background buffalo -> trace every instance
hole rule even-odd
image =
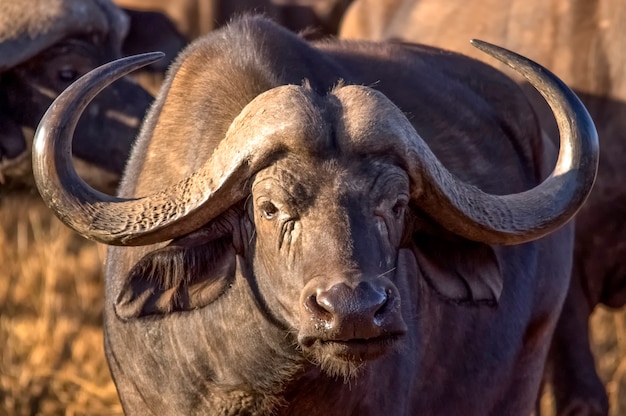
[[[25,184],[31,182],[30,165],[30,144],[33,132],[44,113],[58,94],[79,77],[95,67],[121,56],[123,40],[128,30],[128,17],[108,0],[65,0],[35,1],[26,6],[23,2],[15,0],[1,0],[0,5],[0,190]],[[130,80],[120,80],[112,89],[95,101],[81,121],[72,152],[87,166],[98,170],[82,170],[94,182],[104,188],[113,189],[126,160],[139,125],[147,108],[152,101],[152,96]]]

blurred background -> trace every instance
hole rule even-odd
[[[577,332],[564,331],[560,342],[567,346],[585,345],[588,335],[596,370],[608,395],[611,416],[626,415],[626,312],[622,307],[626,301],[626,234],[621,173],[626,145],[626,117],[625,36],[622,16],[626,11],[622,0],[522,0],[269,0],[65,0],[33,0],[27,7],[22,0],[0,0],[0,415],[119,415],[123,413],[104,357],[102,328],[104,247],[82,239],[60,223],[45,207],[33,187],[29,150],[38,120],[57,94],[90,69],[121,56],[157,49],[166,52],[166,58],[133,76],[135,82],[113,84],[117,92],[101,99],[81,122],[74,143],[74,157],[81,176],[101,190],[113,193],[142,117],[159,88],[169,64],[187,43],[218,27],[242,12],[262,12],[309,39],[333,38],[406,41],[436,45],[495,63],[470,49],[468,39],[476,37],[510,48],[550,68],[578,93],[588,107],[598,127],[602,149],[599,175],[594,192],[578,218],[574,277],[568,300],[570,307],[582,310],[583,320]],[[530,91],[528,95],[547,131],[554,135],[554,125],[542,103]],[[554,415],[554,396],[548,379],[541,401],[541,414]],[[572,374],[587,364],[574,353],[566,353]]]

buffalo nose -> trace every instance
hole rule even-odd
[[[325,330],[333,334],[333,338],[346,340],[355,339],[366,339],[381,336],[381,328],[389,311],[389,306],[392,302],[391,293],[384,285],[373,284],[368,282],[361,282],[353,288],[343,283],[336,284],[329,289],[310,296],[306,299],[305,304],[315,320],[322,324]]]

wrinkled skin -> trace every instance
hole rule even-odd
[[[126,414],[239,414],[480,415],[531,414],[538,391],[549,342],[564,299],[570,273],[573,227],[569,225],[535,242],[501,248],[465,240],[443,229],[407,198],[429,191],[408,173],[402,153],[384,150],[385,139],[405,137],[414,125],[445,166],[461,179],[496,194],[519,192],[538,184],[549,172],[555,149],[542,138],[527,100],[511,81],[491,68],[459,56],[420,46],[327,43],[310,45],[265,20],[248,17],[191,45],[179,58],[144,125],[132,155],[119,194],[127,197],[151,194],[188,176],[208,159],[229,129],[279,129],[280,134],[303,138],[297,152],[278,153],[246,182],[250,195],[201,228],[168,244],[109,248],[106,269],[105,350]],[[372,85],[383,95],[349,84]],[[254,97],[274,87],[263,101]],[[489,89],[474,80],[489,80]]]
[[[623,212],[625,188],[622,184],[623,161],[625,156],[626,82],[623,76],[625,27],[623,2],[618,0],[584,1],[515,1],[503,2],[496,0],[454,1],[418,0],[356,0],[346,14],[339,34],[344,38],[376,40],[395,39],[432,44],[485,60],[466,40],[473,37],[488,40],[521,52],[559,74],[566,83],[576,91],[595,121],[601,142],[600,164],[596,184],[586,204],[577,216],[574,270],[566,302],[554,339],[551,368],[556,400],[557,414],[562,415],[608,415],[609,407],[605,389],[598,376],[589,343],[589,317],[598,303],[617,309],[626,305],[626,286]],[[554,138],[557,133],[549,109],[532,88],[523,86],[541,120],[542,126]],[[385,13],[375,13],[381,7],[385,7]]]

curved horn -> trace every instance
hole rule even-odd
[[[598,139],[593,121],[584,106],[575,94],[551,72],[534,62],[510,51],[482,41],[472,40],[473,46],[502,61],[524,76],[542,95],[553,110],[560,133],[560,149],[557,163],[551,175],[537,187],[521,193],[500,196],[487,194],[472,186],[456,180],[432,155],[424,160],[418,154],[416,164],[423,169],[420,173],[425,184],[431,184],[421,197],[420,206],[437,221],[450,230],[466,238],[491,244],[518,244],[539,238],[557,229],[572,218],[585,201],[594,183],[598,164]],[[424,153],[422,148],[414,153]]]
[[[278,104],[271,107],[262,99],[249,104],[235,120],[224,138],[204,166],[184,180],[157,193],[145,197],[132,199],[114,197],[96,191],[78,177],[71,163],[71,140],[78,118],[91,99],[100,91],[116,79],[135,69],[150,63],[163,55],[154,53],[120,59],[93,70],[68,87],[54,102],[42,119],[35,135],[33,147],[33,168],[35,180],[43,199],[64,223],[85,237],[100,242],[113,245],[145,245],[164,241],[189,233],[210,221],[247,195],[244,184],[248,178],[282,152],[297,146],[302,147],[301,134],[297,131],[284,132],[298,124],[291,122],[299,117],[306,125],[316,129],[327,128],[320,120],[311,120],[315,115],[306,111],[311,105],[302,105],[302,100],[310,100],[302,87],[288,86],[272,89],[262,94]],[[253,131],[246,130],[246,119],[262,113],[267,123],[256,124]],[[290,113],[290,121],[285,121],[283,114]],[[271,97],[285,95],[277,101]]]
[[[66,225],[84,235],[88,234],[88,227],[84,227],[84,222],[96,215],[98,206],[104,203],[119,203],[120,199],[97,191],[85,183],[77,174],[72,164],[71,147],[73,133],[82,112],[91,100],[108,84],[135,70],[162,58],[164,54],[160,52],[154,52],[121,59],[102,66],[91,71],[69,87],[54,101],[41,120],[33,140],[32,157],[33,173],[37,187],[44,201]],[[104,73],[109,75],[103,83],[102,77]]]
[[[168,240],[192,231],[214,218],[235,202],[246,197],[242,182],[266,163],[272,156],[297,144],[288,142],[293,134],[276,134],[290,125],[281,116],[288,107],[292,119],[302,104],[280,99],[284,108],[277,109],[261,132],[247,136],[245,145],[234,141],[246,136],[230,131],[206,164],[190,177],[160,192],[141,199],[115,198],[93,190],[77,178],[70,161],[70,142],[76,121],[89,100],[117,77],[131,71],[139,58],[131,57],[100,67],[79,80],[59,96],[43,119],[37,132],[33,149],[33,162],[36,181],[44,199],[66,224],[88,238],[108,244],[123,245],[142,245]],[[467,238],[492,244],[516,244],[539,238],[564,224],[575,214],[585,200],[594,182],[598,156],[597,136],[590,117],[576,96],[555,76],[530,60],[495,46],[475,41],[484,50],[502,59],[527,77],[546,98],[555,113],[561,134],[561,148],[557,165],[551,177],[530,191],[504,196],[489,195],[472,186],[456,180],[438,161],[424,143],[409,152],[427,189],[420,197],[420,204],[426,212],[450,230]],[[243,112],[238,118],[249,117],[251,113],[266,111],[262,103]],[[289,89],[273,89],[263,94],[279,94]],[[324,125],[318,120],[309,120],[308,126]],[[44,156],[50,152],[54,154],[54,160]],[[234,122],[231,128],[247,124]]]

